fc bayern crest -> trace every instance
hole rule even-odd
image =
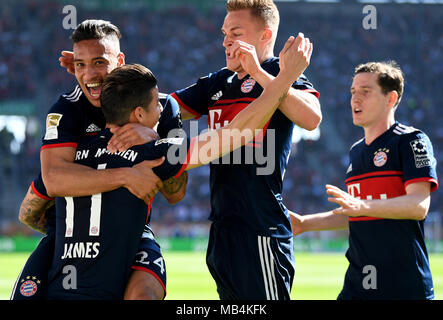
[[[247,93],[251,92],[256,82],[254,79],[248,79],[244,81],[241,86],[241,90],[243,93]]]
[[[387,154],[389,151],[388,149],[384,148],[383,149],[379,149],[379,150],[375,152],[375,157],[374,155],[373,161],[375,166],[380,167],[386,164],[387,160],[388,159]]]
[[[20,287],[20,292],[23,296],[28,297],[33,296],[37,291],[37,285],[34,281],[30,280],[27,280],[22,283]]]

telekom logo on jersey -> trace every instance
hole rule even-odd
[[[347,186],[347,190],[350,195],[358,199],[361,199],[361,190],[360,183],[355,183],[353,184],[348,184]],[[380,199],[387,199],[387,194],[380,194]],[[370,195],[366,195],[366,200],[372,200],[374,196]]]

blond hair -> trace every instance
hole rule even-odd
[[[227,0],[227,4],[226,6],[228,12],[233,11],[248,9],[250,10],[252,16],[256,18],[263,23],[265,27],[269,27],[273,32],[275,37],[279,26],[280,18],[278,10],[273,0]]]

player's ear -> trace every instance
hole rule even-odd
[[[141,106],[138,106],[131,112],[129,120],[130,123],[141,123],[145,117],[144,110]]]
[[[124,53],[120,52],[117,56],[118,66],[119,67],[125,64],[125,57]]]
[[[392,108],[393,107],[396,105],[398,99],[398,95],[397,91],[393,90],[388,93],[388,106]]]
[[[269,42],[272,38],[273,34],[272,30],[268,27],[266,27],[263,31],[262,33],[261,40],[265,42]]]

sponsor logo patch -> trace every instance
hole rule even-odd
[[[410,142],[411,147],[414,155],[415,164],[416,168],[420,168],[424,167],[432,165],[431,164],[431,159],[428,153],[428,151],[426,143],[423,139],[417,139]]]
[[[167,143],[177,145],[181,145],[183,142],[184,138],[163,138],[165,139],[160,139],[155,142],[155,146],[156,146],[163,143]]]
[[[61,114],[55,113],[51,113],[47,115],[46,122],[46,131],[44,139],[47,140],[51,140],[58,139],[58,127],[60,123],[60,121],[63,115]]]

